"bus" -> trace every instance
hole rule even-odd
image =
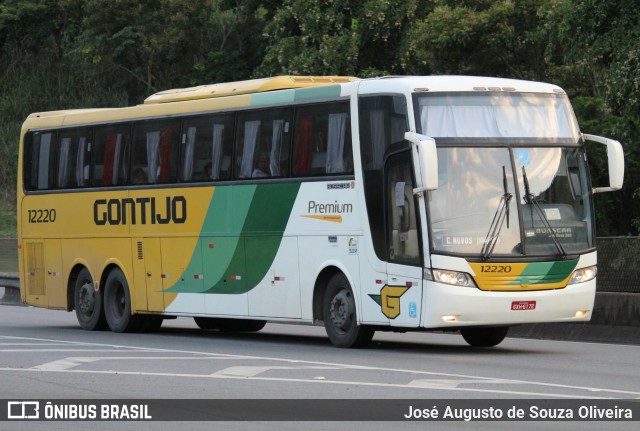
[[[510,326],[529,323],[589,321],[593,310],[597,269],[593,193],[621,189],[624,171],[623,151],[619,141],[581,133],[566,92],[552,84],[498,78],[459,76],[387,77],[364,79],[345,77],[282,76],[161,91],[137,106],[108,109],[84,109],[34,113],[25,120],[21,134],[17,188],[21,301],[32,306],[74,311],[82,329],[126,332],[158,330],[164,319],[190,317],[202,330],[259,331],[268,322],[323,325],[333,346],[362,347],[371,341],[375,331],[458,331],[470,346],[492,347],[504,340]],[[585,149],[587,141],[606,147],[609,185],[592,188]]]

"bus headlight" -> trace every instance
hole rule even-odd
[[[597,271],[597,266],[592,266],[580,269],[574,271],[567,285],[569,285],[586,282],[592,280],[596,277]]]
[[[447,270],[443,270],[433,269],[432,272],[434,281],[446,284],[458,286],[472,287],[476,287],[476,285],[472,278],[469,274],[462,272]]]

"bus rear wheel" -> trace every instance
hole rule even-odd
[[[460,329],[460,332],[465,341],[470,345],[474,347],[493,347],[501,343],[507,335],[509,329],[508,325],[503,327],[473,328],[468,328]]]
[[[89,271],[85,268],[81,270],[76,279],[74,290],[74,305],[77,319],[81,327],[86,330],[96,330],[105,329],[107,325],[104,313],[102,292],[95,290],[93,280]]]
[[[122,333],[139,331],[144,321],[144,316],[131,314],[131,299],[127,281],[124,275],[120,269],[115,269],[111,271],[106,280],[104,290],[104,310],[107,323],[110,329],[114,332]]]
[[[328,282],[323,301],[323,317],[325,329],[330,340],[334,346],[344,348],[352,348],[365,347],[372,339],[375,331],[371,328],[366,326],[358,325],[356,307],[354,295],[349,283],[345,275],[341,273],[337,273]]]

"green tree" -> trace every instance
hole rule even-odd
[[[557,24],[556,49],[564,52],[564,63],[573,70],[573,75],[581,77],[583,99],[574,103],[578,117],[581,121],[583,131],[591,133],[611,136],[622,141],[625,152],[625,183],[622,191],[595,196],[598,219],[598,231],[600,235],[617,235],[636,234],[640,232],[640,45],[640,17],[629,8],[629,2],[619,0],[603,2],[595,0],[568,0],[559,3],[554,20]],[[590,159],[594,182],[601,184],[607,183],[604,153],[591,150]],[[589,109],[599,105],[599,109]]]
[[[402,73],[404,69],[399,52],[408,27],[424,7],[414,0],[368,0],[363,2],[351,0],[285,0],[265,29],[264,36],[268,41],[263,61],[255,73],[260,76],[283,74],[316,75],[347,75],[370,76],[393,73]]]
[[[247,78],[259,60],[255,53],[261,53],[259,42],[253,35],[262,33],[265,11],[257,2],[214,0],[88,0],[83,3],[84,13],[81,36],[81,50],[93,64],[105,64],[116,71],[113,80],[124,81],[132,103],[138,102],[151,93],[172,87],[194,85],[211,82],[220,82]]]
[[[548,68],[545,60],[546,38],[540,0],[481,0],[477,1],[463,0],[434,0],[434,10],[410,28],[404,53],[408,72],[416,74],[466,74],[511,77],[525,79],[547,80],[548,76]]]

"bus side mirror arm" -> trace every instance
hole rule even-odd
[[[593,193],[613,191],[619,190],[623,187],[624,169],[624,155],[622,145],[618,141],[598,136],[586,134],[582,134],[584,139],[602,144],[607,147],[608,170],[609,176],[609,187],[597,187],[593,188]]]
[[[412,156],[416,178],[416,187],[413,191],[414,194],[420,194],[426,191],[432,191],[438,189],[438,165],[436,143],[434,139],[430,137],[413,132],[405,132],[405,139],[411,143],[412,149]]]

